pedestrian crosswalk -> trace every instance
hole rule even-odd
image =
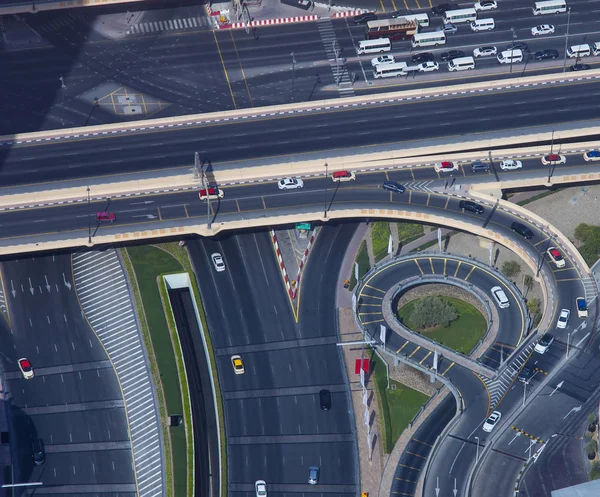
[[[591,302],[598,293],[598,288],[596,282],[593,278],[585,277],[587,278],[582,278],[582,282],[584,287],[585,294],[585,298],[587,302]]]
[[[183,30],[195,29],[205,27],[214,27],[212,18],[204,17],[189,17],[191,18],[172,19],[168,20],[143,22],[132,25],[127,32],[128,35],[133,34],[139,34],[156,33],[168,31]]]
[[[76,290],[83,311],[89,323],[106,350],[117,374],[122,390],[129,422],[131,442],[139,495],[145,497],[151,497],[162,494],[164,469],[162,465],[163,458],[157,407],[152,386],[149,368],[147,363],[127,280],[116,250],[108,250],[103,252],[93,251],[78,253],[73,256],[73,271]]]
[[[82,13],[70,10],[68,11],[62,11],[54,18],[37,25],[33,24],[36,30],[41,33],[49,33],[53,31],[57,31],[65,27],[78,23],[84,23],[86,20]]]
[[[317,25],[327,56],[340,96],[345,97],[355,96],[353,88],[353,82],[347,68],[345,59],[342,55],[332,22],[330,18],[322,18],[317,21]]]

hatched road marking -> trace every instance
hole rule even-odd
[[[158,413],[149,372],[126,277],[115,249],[102,252],[92,251],[73,254],[73,267],[75,286],[81,306],[92,328],[104,346],[115,368],[123,393],[128,420],[135,467],[137,491],[139,496],[148,497],[163,495],[162,445],[160,440]]]
[[[167,31],[193,29],[201,27],[214,27],[212,20],[208,18],[198,17],[194,17],[190,18],[186,18],[158,21],[141,22],[133,25],[127,30],[127,34],[140,34],[157,33]]]

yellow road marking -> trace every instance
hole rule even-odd
[[[395,352],[398,353],[401,351],[408,345],[409,341],[407,341]]]
[[[412,357],[421,347],[422,346],[417,346],[417,348],[415,348],[413,352],[407,357],[411,358],[412,358]]]
[[[237,107],[233,93],[229,78],[220,47],[218,41],[215,30],[214,32],[213,30],[213,34],[220,60],[221,61],[224,73],[230,93],[235,110]]]
[[[383,319],[379,319],[381,320],[377,320],[368,322],[362,322],[361,320],[362,324],[366,325],[370,325],[371,324],[384,322],[384,320]]]
[[[413,259],[419,270],[422,275],[424,274],[419,264],[417,259]]]
[[[449,203],[450,197],[448,196],[446,200],[446,205],[445,203],[444,209],[447,209]]]
[[[429,203],[431,195],[432,194],[428,193],[427,196],[426,206],[429,206]]]
[[[380,0],[380,4],[382,9],[383,14],[384,13],[386,12],[383,2],[383,0]]]
[[[266,211],[267,207],[265,201],[265,199],[263,195],[261,198],[263,205],[263,207]]]
[[[189,214],[187,207],[187,204],[184,204],[184,209],[186,216],[186,218],[189,218],[190,217]]]
[[[548,241],[549,239],[549,237],[547,237],[542,240],[534,244],[535,247],[536,245],[536,247],[541,244]]]
[[[454,276],[456,279],[457,275],[457,274],[461,265],[462,261],[458,261],[458,263]]]
[[[444,264],[443,273],[445,276],[446,272],[447,260],[448,259],[444,258]]]
[[[432,351],[429,351],[425,357],[420,361],[419,360],[419,364],[422,364],[432,353]]]
[[[241,211],[238,199],[235,200],[238,212],[242,212]]]
[[[231,39],[233,44],[236,55],[236,57],[238,61],[243,80],[248,94],[251,106],[253,107],[253,103],[250,91],[247,80],[245,74],[237,48],[233,34],[233,30],[230,30]]]
[[[157,209],[160,222],[161,221],[163,220],[162,217],[161,211],[160,207],[157,207]]]
[[[469,272],[465,279],[465,281],[468,280],[471,274],[474,270],[476,267],[477,266],[473,266]]]
[[[387,292],[385,291],[380,289],[369,285],[365,283],[364,288],[370,288],[374,290],[378,291],[384,294]]]
[[[453,367],[455,363],[453,361],[442,374],[441,372],[442,377],[443,376],[445,376],[448,371]]]
[[[489,416],[491,409],[491,398],[490,393],[486,384],[479,375],[471,371],[480,381],[484,387],[488,397],[488,405],[487,412],[486,416]]]
[[[435,274],[434,266],[433,265],[432,259],[433,258],[429,257],[429,260],[432,274]]]

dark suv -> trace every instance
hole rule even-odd
[[[551,49],[546,49],[548,50],[544,50],[535,52],[534,56],[536,60],[552,60],[558,58],[559,54],[557,50]]]
[[[529,240],[533,238],[534,234],[531,229],[522,224],[517,222],[513,222],[511,225],[511,229],[512,231]]]
[[[319,391],[320,406],[321,410],[326,411],[330,410],[331,408],[331,393],[329,390],[323,389]]]
[[[423,53],[419,53],[412,55],[411,59],[413,63],[421,63],[433,61],[436,59],[432,53],[424,52]]]
[[[449,3],[443,3],[445,4],[440,4],[436,6],[432,7],[431,11],[432,15],[437,16],[443,16],[447,10],[454,10],[458,9],[458,5],[457,4]]]
[[[463,211],[468,211],[472,212],[476,214],[483,214],[484,210],[484,208],[480,205],[474,202],[466,200],[461,200],[459,203],[459,208]]]
[[[353,20],[355,24],[365,24],[370,21],[377,20],[378,18],[376,14],[372,12],[365,12],[367,13],[360,14],[353,17]]]

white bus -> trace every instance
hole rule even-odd
[[[379,78],[399,76],[405,76],[407,73],[407,64],[404,62],[398,62],[400,63],[384,64],[380,64],[375,67],[373,72],[375,78]]]
[[[419,26],[423,28],[428,27],[429,27],[430,23],[429,16],[425,13],[419,13],[421,14],[408,15],[398,16],[404,18],[408,20],[415,20]]]
[[[411,42],[413,48],[423,47],[428,46],[435,46],[444,45],[446,42],[446,36],[444,32],[440,31],[425,33],[420,33],[413,35]]]
[[[380,38],[378,39],[359,41],[356,48],[357,55],[375,53],[381,53],[386,52],[391,50],[391,41],[387,38]]]
[[[548,0],[546,1],[535,2],[532,10],[534,15],[548,14],[563,13],[567,11],[567,5],[565,0]]]
[[[450,11],[446,11],[443,19],[445,24],[452,23],[452,24],[461,23],[471,22],[477,20],[477,13],[473,7],[468,9],[463,9]]]

